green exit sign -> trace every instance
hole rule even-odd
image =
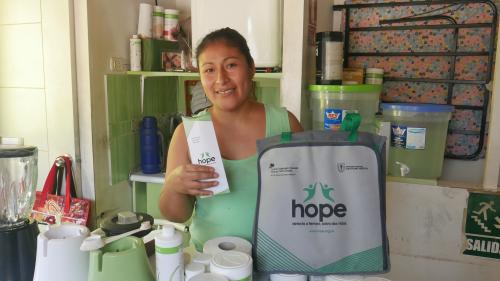
[[[466,255],[471,255],[491,258],[500,259],[500,195],[481,193],[470,193],[468,199],[465,229],[466,240],[465,251],[462,253]]]

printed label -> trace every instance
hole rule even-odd
[[[343,120],[347,114],[348,113],[358,113],[358,111],[356,110],[348,110],[332,108],[326,108],[324,111],[324,129],[329,130],[340,130],[341,126]]]
[[[343,111],[342,109],[338,109],[327,108],[324,112],[324,129],[331,130],[339,130],[343,119]]]
[[[425,144],[426,128],[418,128],[408,127],[407,130],[406,148],[409,149],[416,149],[414,150],[421,149],[425,149]]]
[[[415,150],[418,149],[425,149],[425,144],[426,128],[421,128],[409,127],[402,125],[398,125],[394,124],[396,125],[391,125],[391,147],[398,147]]]

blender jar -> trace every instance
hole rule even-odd
[[[0,138],[0,228],[9,227],[7,228],[26,223],[34,204],[37,178],[37,148],[33,146],[24,146],[22,139]]]

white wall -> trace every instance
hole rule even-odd
[[[450,281],[469,281],[473,280],[492,281],[499,280],[500,272],[500,261],[491,259],[462,255],[464,243],[463,224],[464,211],[467,205],[468,191],[464,189],[399,183],[387,183],[387,225],[392,267],[390,273],[384,275],[394,281],[425,281],[429,280]]]
[[[129,37],[137,32],[138,7],[141,2],[154,3],[154,1],[124,0],[108,0],[104,1],[96,0],[75,0],[75,22],[77,50],[78,87],[82,159],[82,176],[85,197],[95,199],[95,205],[93,215],[98,216],[109,211],[126,210],[132,210],[132,193],[128,182],[122,182],[113,186],[109,186],[108,147],[108,142],[106,122],[105,93],[104,75],[109,72],[108,65],[109,59],[113,57],[122,58],[128,62],[129,54]],[[190,12],[182,10],[190,7],[188,1],[158,1],[159,4],[166,8],[177,8],[181,10],[181,21]],[[178,8],[176,2],[181,2]]]
[[[78,158],[77,151],[76,102],[74,86],[74,72],[72,66],[72,40],[71,1],[29,0],[10,1],[6,0],[0,0],[0,136],[9,136],[24,137],[25,144],[38,147],[39,167],[37,188],[41,188],[51,164],[57,156],[66,153]]]

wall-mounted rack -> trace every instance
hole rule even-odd
[[[379,67],[385,69],[383,97],[383,102],[412,102],[450,104],[455,107],[448,134],[446,157],[460,159],[476,159],[481,157],[487,133],[487,114],[490,95],[490,84],[492,76],[497,19],[497,9],[494,3],[488,0],[443,0],[437,1],[388,2],[372,3],[355,3],[333,6],[333,11],[343,11],[344,19],[344,67]],[[473,36],[474,40],[467,40]]]

